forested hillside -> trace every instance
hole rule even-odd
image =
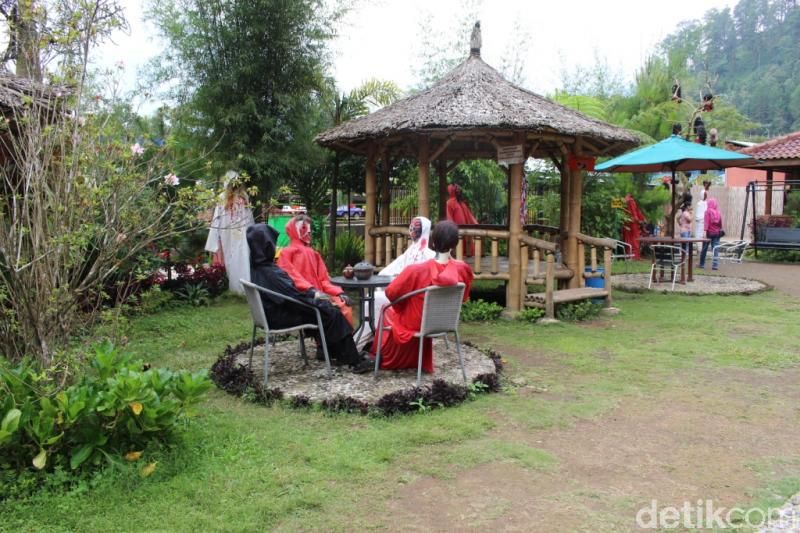
[[[795,0],[740,0],[733,9],[712,9],[705,14],[702,20],[685,23],[663,41],[663,49],[671,64],[684,66],[693,78],[688,85],[700,90],[708,80],[715,92],[749,118],[762,126],[751,133],[769,138],[800,129],[800,7]]]

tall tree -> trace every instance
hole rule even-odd
[[[333,35],[333,24],[341,12],[327,8],[330,4],[321,0],[162,0],[150,2],[150,13],[169,46],[158,60],[161,80],[171,80],[171,95],[186,106],[196,141],[207,148],[215,148],[215,162],[218,172],[231,165],[248,172],[264,194],[272,191],[287,176],[303,165],[302,154],[297,152],[300,130],[308,125],[309,99],[325,89],[324,73],[328,63],[326,44]]]
[[[400,90],[394,82],[370,79],[348,93],[343,93],[334,89],[330,107],[331,126],[336,126],[353,119],[368,114],[371,107],[384,106],[396,100],[400,94]],[[337,193],[339,186],[339,172],[342,157],[338,151],[333,154],[331,182],[330,180],[330,209],[331,222],[328,246],[328,262],[332,265],[334,261],[336,234]],[[347,214],[349,218],[349,208]]]

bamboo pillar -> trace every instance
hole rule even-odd
[[[429,160],[429,140],[427,136],[422,136],[419,143],[418,162],[418,211],[419,215],[423,216],[430,219],[430,206],[429,189],[430,185]]]
[[[445,160],[438,160],[436,165],[438,177],[438,212],[439,220],[446,220],[446,202],[448,197],[447,188],[447,165]]]
[[[608,248],[604,248],[603,254],[604,264],[604,286],[608,293],[607,297],[605,298],[604,307],[607,308],[612,307],[612,283],[611,279],[612,271],[611,273],[612,265],[612,251]]]
[[[582,173],[578,168],[574,170],[568,169],[570,185],[569,192],[569,202],[568,233],[566,252],[566,265],[574,274],[568,283],[568,288],[579,288],[581,285],[581,280],[583,272],[578,270],[583,262],[579,257],[577,235],[580,231],[581,219]],[[575,155],[580,155],[580,149],[577,145]],[[564,165],[568,167],[567,160]]]
[[[766,183],[765,208],[765,215],[771,215],[772,205],[772,196],[773,174],[773,170],[768,168],[766,178]]]
[[[521,223],[520,219],[521,197],[521,185],[523,177],[523,170],[524,162],[512,164],[510,168],[509,191],[509,232],[508,255],[508,267],[509,279],[506,289],[506,306],[508,311],[514,312],[520,310],[520,294],[523,289],[524,281],[520,279],[521,275],[520,265],[521,261],[520,246]],[[524,144],[525,138],[525,133],[517,133],[514,137],[514,143],[518,145]]]
[[[559,245],[562,252],[562,263],[564,260],[562,251],[566,250],[567,244],[566,240],[567,238],[569,222],[569,209],[570,179],[570,174],[567,165],[567,150],[563,143],[560,147],[562,156],[560,173],[561,177],[560,184],[560,209],[559,232]]]
[[[370,146],[366,164],[366,198],[365,231],[364,237],[365,245],[365,261],[375,264],[376,259],[374,238],[370,236],[370,230],[375,226],[375,222],[377,202],[376,185],[377,187],[376,170],[376,151],[374,146]]]
[[[380,208],[381,218],[380,225],[387,226],[390,224],[390,206],[391,200],[390,179],[390,163],[388,154],[385,150],[382,157],[381,193],[381,210]]]

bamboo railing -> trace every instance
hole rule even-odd
[[[596,278],[600,277],[604,278],[604,285],[609,294],[605,300],[604,307],[611,307],[612,302],[611,293],[612,255],[616,244],[613,239],[591,237],[577,232],[576,236],[578,243],[579,272],[582,274],[579,278],[581,287],[585,287],[585,279],[590,278]],[[603,266],[603,270],[601,273],[598,268],[598,250],[602,250]],[[589,263],[590,269],[586,272],[586,249],[588,245],[589,251]]]
[[[524,308],[528,284],[542,284],[545,288],[546,298],[545,311],[547,317],[553,318],[553,293],[557,291],[556,280],[569,280],[576,275],[580,278],[580,286],[584,287],[586,278],[603,277],[609,295],[606,299],[606,307],[611,307],[611,257],[615,242],[610,239],[599,238],[576,234],[579,250],[579,272],[575,273],[556,264],[556,257],[559,250],[559,243],[524,234],[520,235],[520,251],[521,263],[518,271],[513,273],[501,269],[506,266],[501,259],[500,251],[502,242],[508,243],[510,235],[509,230],[493,229],[459,228],[459,242],[456,249],[456,259],[464,260],[465,239],[471,239],[474,244],[474,255],[471,259],[475,279],[510,280],[512,275],[518,276],[521,288],[519,298],[520,309]],[[385,266],[404,251],[408,244],[408,229],[404,226],[380,226],[371,228],[369,232],[375,243],[377,267]],[[587,247],[590,269],[585,273]],[[602,260],[603,272],[598,267],[600,256]]]

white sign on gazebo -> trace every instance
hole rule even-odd
[[[502,146],[497,148],[497,162],[501,165],[507,165],[520,163],[524,163],[524,153],[522,145],[512,145],[508,146]]]

